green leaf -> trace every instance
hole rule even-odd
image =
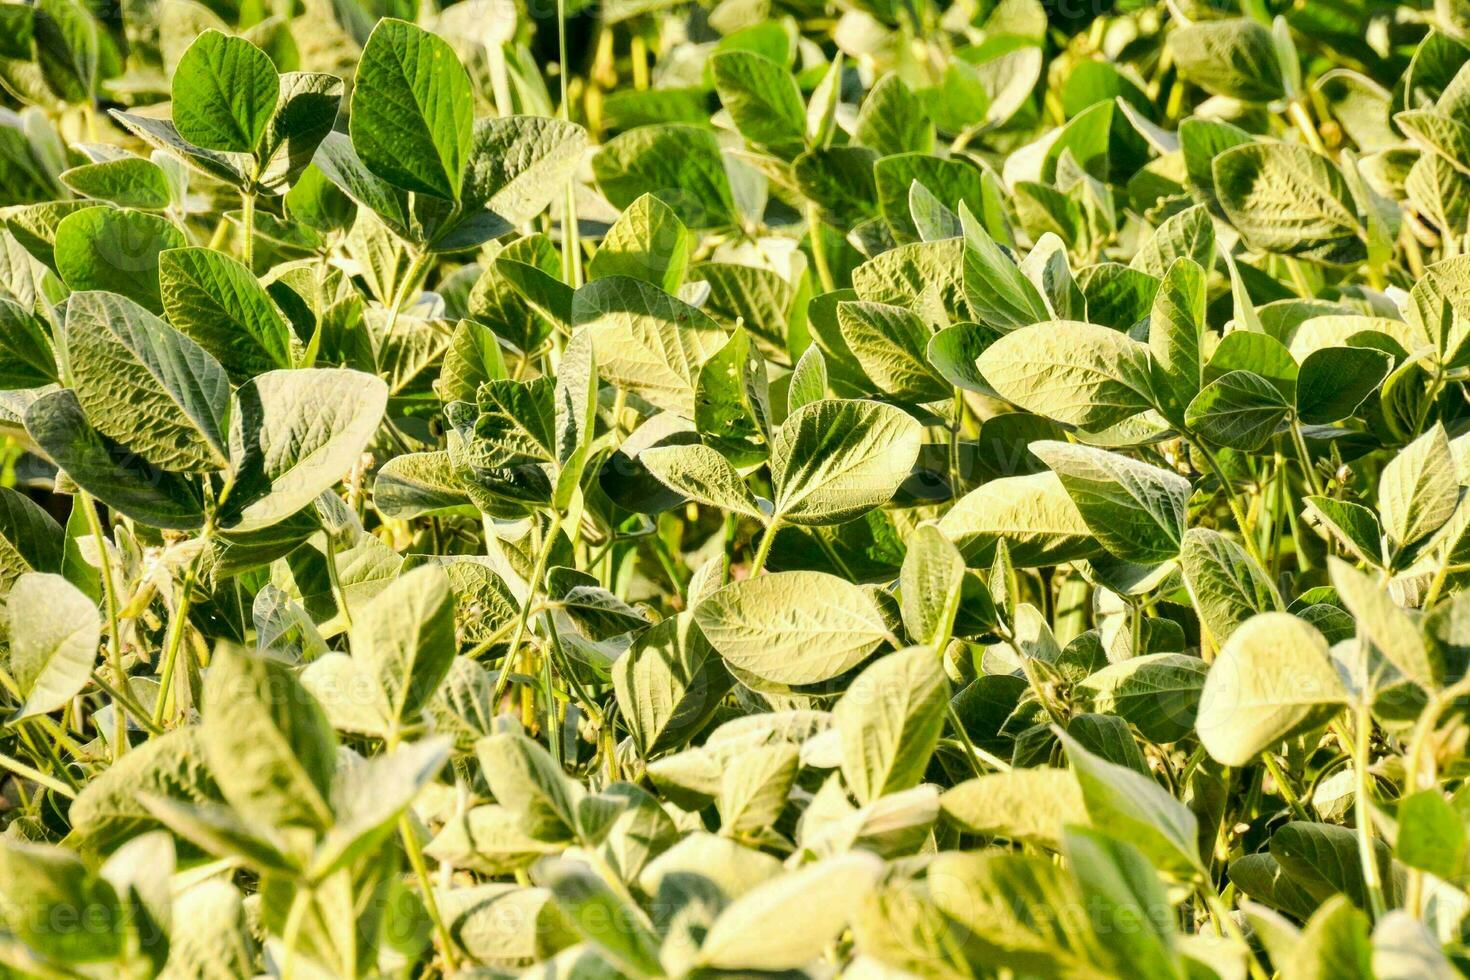
[[[1291,411],[1278,389],[1267,380],[1252,371],[1236,370],[1227,373],[1210,382],[1188,405],[1184,418],[1187,427],[1207,441],[1217,445],[1248,452],[1256,451],[1269,440]]]
[[[372,602],[355,616],[350,634],[352,656],[382,690],[390,721],[394,725],[414,720],[446,676],[456,652],[454,612],[455,607],[448,576],[439,566],[426,565],[404,574],[376,596]]]
[[[1240,17],[1221,20],[1203,21],[1176,29],[1170,34],[1168,43],[1183,77],[1214,94],[1249,102],[1268,102],[1285,97],[1281,66],[1270,31],[1253,19]]]
[[[1031,475],[994,479],[963,497],[940,519],[939,528],[960,550],[970,567],[988,568],[1002,540],[1007,546],[1010,560],[1020,567],[1037,567],[1092,557],[1102,552],[1091,531],[1058,477],[1049,471]]]
[[[588,275],[593,279],[619,275],[643,280],[669,293],[675,292],[683,281],[689,264],[692,244],[688,230],[673,209],[652,194],[644,194],[626,208],[604,237],[588,266]]]
[[[734,667],[776,683],[792,685],[819,683],[857,666],[889,636],[889,629],[878,608],[861,588],[833,575],[819,572],[798,571],[767,574],[729,584],[699,604],[694,611],[695,620],[711,645]]]
[[[948,643],[962,598],[965,569],[964,558],[935,524],[920,525],[908,540],[899,582],[901,611],[905,629],[912,640],[942,651]]]
[[[1176,653],[1157,653],[1134,657],[1103,668],[1080,682],[1079,687],[1090,695],[1094,710],[1103,714],[1118,716],[1134,726],[1146,738],[1155,743],[1177,742],[1194,730],[1197,712],[1208,667],[1200,658]]]
[[[691,613],[686,612],[665,619],[640,634],[629,651],[615,662],[611,674],[619,708],[642,752],[652,755],[678,747],[698,732],[712,716],[733,683],[720,658],[705,638]]]
[[[97,431],[87,419],[74,392],[64,389],[41,396],[25,412],[25,430],[41,449],[70,478],[101,501],[134,519],[156,527],[180,530],[195,530],[204,524],[203,498],[193,479],[160,468],[126,446]]]
[[[984,775],[961,783],[944,793],[941,802],[945,815],[969,833],[1001,837],[1016,841],[1038,843],[1053,848],[1059,847],[1067,826],[1087,826],[1088,815],[1076,777],[1068,770],[1040,766]]]
[[[966,206],[961,203],[959,213],[965,237],[964,260],[964,292],[975,317],[982,325],[998,331],[1007,332],[1052,319],[1052,313],[1045,300],[1035,286],[1021,271],[1015,262],[1000,248]]]
[[[1174,917],[1163,913],[1171,905],[1155,870],[1139,850],[1101,831],[1070,827],[1065,834],[1065,854],[1084,899],[1107,928],[1096,929],[1098,940],[1108,952],[1116,972],[1161,980],[1175,980],[1186,972],[1175,949],[1176,934]]]
[[[883,863],[871,854],[856,852],[826,859],[753,888],[724,908],[710,926],[697,955],[699,964],[718,970],[795,970],[817,957],[856,914],[862,895],[876,883]]]
[[[722,103],[742,135],[753,143],[769,147],[776,152],[789,155],[803,147],[806,126],[806,109],[796,81],[784,67],[759,54],[747,51],[719,52],[709,60],[711,76]]]
[[[235,380],[243,382],[264,371],[293,366],[291,330],[260,282],[243,264],[216,250],[198,247],[167,250],[159,255],[159,276],[163,309],[172,324],[220,361]]]
[[[86,197],[106,201],[121,207],[148,210],[163,210],[172,204],[172,193],[167,176],[156,163],[139,157],[125,156],[119,158],[76,166],[60,174],[59,178],[68,188]]]
[[[658,406],[693,420],[695,412],[695,385],[700,367],[723,347],[728,337],[707,315],[645,282],[620,275],[594,281],[576,291],[571,319],[578,328],[589,330],[600,374],[608,382],[628,389]]]
[[[1232,224],[1252,248],[1334,265],[1350,265],[1365,260],[1367,251],[1353,198],[1342,174],[1330,160],[1303,146],[1281,143],[1254,143],[1226,150],[1213,160],[1213,182],[1221,204]]]
[[[826,398],[829,384],[826,360],[820,348],[814,343],[800,357],[788,381],[787,394],[787,411],[790,415],[804,406]]]
[[[537,839],[547,841],[568,841],[575,832],[577,805],[584,795],[581,785],[569,779],[545,749],[527,737],[513,733],[499,733],[480,740],[476,745],[476,754],[496,800],[519,816],[520,826]]]
[[[238,389],[231,419],[230,458],[236,481],[221,516],[221,526],[237,533],[258,530],[288,518],[342,478],[357,460],[380,425],[387,399],[387,386],[380,379],[344,368],[266,372]]]
[[[398,188],[458,202],[473,143],[473,96],[468,75],[446,40],[404,21],[386,18],[378,22],[363,49],[354,82],[350,128],[352,145],[369,171]]]
[[[1330,577],[1344,605],[1356,620],[1359,634],[1374,645],[1385,658],[1406,677],[1428,692],[1436,691],[1443,678],[1444,666],[1436,651],[1426,644],[1413,620],[1393,599],[1385,588],[1371,577],[1337,558],[1328,558]]]
[[[1201,741],[1212,757],[1229,766],[1243,766],[1290,735],[1329,721],[1346,703],[1347,693],[1329,656],[1327,642],[1311,624],[1284,612],[1265,612],[1242,623],[1223,644],[1207,678],[1196,724]]]
[[[65,542],[64,531],[54,518],[29,498],[9,488],[0,488],[0,597],[7,593],[16,580],[24,574],[35,572],[55,573],[62,570]]]
[[[660,125],[635,128],[608,141],[592,159],[592,168],[600,189],[615,207],[626,209],[643,194],[653,194],[673,209],[687,228],[697,231],[728,226],[738,221],[736,206],[719,143],[709,130],[688,125]]]
[[[637,978],[662,976],[658,937],[640,909],[614,890],[588,866],[570,860],[549,859],[537,865],[537,880],[549,887],[567,919],[589,942],[597,947],[628,976]],[[618,929],[607,929],[608,922],[618,922]]]
[[[132,300],[152,313],[161,313],[163,309],[158,281],[159,255],[164,250],[183,247],[188,244],[182,232],[164,218],[143,212],[100,206],[77,211],[62,219],[55,232],[55,268],[62,279],[73,291],[95,290],[112,292]]]
[[[1064,731],[1056,730],[1081,788],[1090,819],[1094,827],[1106,827],[1111,835],[1138,848],[1156,867],[1182,872],[1198,872],[1201,868],[1197,839],[1198,823],[1195,814],[1152,779],[1133,770],[1107,761],[1089,752]]]
[[[1218,532],[1203,528],[1190,528],[1184,536],[1180,553],[1180,566],[1188,592],[1202,623],[1216,644],[1222,644],[1245,622],[1257,614],[1279,610],[1283,607],[1281,596],[1269,577],[1240,545]]]
[[[901,401],[919,403],[940,400],[951,395],[951,386],[929,363],[927,354],[932,332],[916,314],[902,307],[861,301],[846,301],[837,303],[838,320],[844,340],[864,372],[878,387],[879,391]]]
[[[250,654],[224,643],[215,650],[205,685],[202,732],[205,755],[221,791],[239,818],[276,830],[301,829],[323,832],[332,824],[331,791],[336,762],[337,741],[321,707],[301,686],[293,671],[283,663]]]
[[[862,805],[919,784],[944,725],[950,691],[939,652],[929,646],[914,646],[883,657],[861,672],[832,711],[842,741],[841,770],[847,784]]]
[[[1176,473],[1103,450],[1064,442],[1042,441],[1031,444],[1030,449],[1055,472],[1093,535],[1114,557],[1142,564],[1152,564],[1177,558],[1185,530],[1190,483]]]
[[[1403,798],[1398,805],[1398,835],[1395,847],[1396,858],[1410,867],[1427,871],[1444,880],[1455,880],[1464,870],[1467,847],[1467,829],[1463,818],[1445,798],[1441,790],[1434,788],[1419,791]]]
[[[874,402],[850,400],[825,400],[806,405],[794,412],[773,433],[771,443],[771,476],[776,492],[773,520],[791,524],[816,525],[844,523],[888,502],[907,478],[919,452],[923,429],[915,419],[896,407]]]
[[[268,190],[278,193],[297,181],[312,162],[317,149],[331,131],[339,112],[343,86],[341,79],[329,74],[310,72],[286,72],[279,77],[279,98],[268,128],[257,146],[258,182]]]
[[[587,140],[585,129],[566,121],[533,116],[514,116],[476,121],[463,191],[465,211],[484,208],[503,222],[496,234],[531,221],[563,190],[582,157]]]
[[[75,292],[68,301],[64,335],[72,386],[89,420],[106,436],[128,443],[160,467],[185,472],[210,472],[228,466],[226,438],[230,408],[229,382],[222,367],[201,347],[131,301],[109,292]]]
[[[934,127],[922,104],[896,72],[882,77],[869,91],[861,106],[854,132],[855,141],[884,155],[912,152],[931,152],[934,147]]]
[[[1011,852],[947,852],[938,855],[929,866],[928,892],[945,916],[963,930],[960,935],[975,947],[974,954],[985,962],[1027,975],[1052,976],[1083,975],[1098,970],[1101,953],[1086,917],[1037,915],[1032,910],[1082,907],[1082,898],[1071,877],[1050,858]]]
[[[203,149],[240,153],[253,153],[261,142],[275,112],[280,91],[277,71],[266,53],[244,38],[228,36],[213,29],[200,34],[180,59],[172,79],[172,117],[180,136]]]
[[[1310,425],[1324,425],[1351,417],[1387,376],[1392,367],[1392,358],[1385,352],[1365,348],[1331,347],[1314,351],[1302,361],[1297,384],[1297,412],[1302,421]]]
[[[1383,563],[1383,535],[1378,519],[1372,510],[1359,504],[1320,496],[1303,497],[1306,508],[1305,515],[1314,523],[1320,523],[1343,548],[1359,559],[1374,566]]]
[[[978,168],[959,158],[940,158],[918,153],[907,153],[879,158],[874,167],[874,177],[880,210],[896,239],[905,242],[923,238],[911,215],[910,202],[912,189],[916,184],[928,191],[940,206],[954,212],[962,206],[969,210],[983,210],[984,191],[982,173]],[[947,238],[955,236],[944,235],[936,237]]]
[[[87,684],[95,664],[102,620],[94,602],[58,574],[29,572],[17,577],[6,598],[11,613],[9,670],[24,700],[9,720],[12,724],[22,719],[55,711],[69,703]]]
[[[736,514],[743,514],[764,523],[766,515],[740,475],[722,454],[702,444],[691,444],[649,448],[640,453],[638,459],[654,477],[674,491],[699,503]]]
[[[1213,270],[1216,238],[1207,206],[1195,205],[1169,217],[1160,224],[1135,254],[1130,263],[1131,267],[1158,278],[1165,278],[1178,259],[1187,258],[1203,270]]]
[[[1110,328],[1074,321],[1052,321],[1014,330],[993,343],[979,356],[979,372],[1003,398],[1027,410],[1067,424],[1093,430],[1104,429],[1150,408],[1147,347]]]
[[[1162,415],[1175,425],[1183,425],[1187,406],[1199,393],[1203,383],[1202,360],[1202,339],[1207,301],[1206,278],[1204,270],[1188,257],[1173,261],[1167,269],[1151,306],[1148,344],[1151,357],[1151,382],[1156,405]]]
[[[1385,531],[1395,548],[1404,549],[1438,531],[1455,512],[1462,493],[1448,439],[1442,424],[1437,422],[1385,465],[1379,479],[1378,492],[1379,508]]]
[[[0,848],[0,912],[19,940],[41,955],[63,962],[104,965],[122,953],[126,937],[124,930],[128,916],[111,884],[91,873],[78,855],[60,847],[7,840]],[[88,926],[82,928],[76,916],[86,913]]]
[[[4,356],[0,364],[0,386],[6,389],[38,388],[59,380],[56,360],[47,327],[42,320],[19,305],[8,300],[0,299],[0,355]]]

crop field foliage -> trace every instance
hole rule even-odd
[[[0,976],[49,978],[687,977],[1443,980],[1470,973],[1470,3],[1235,0],[833,0],[37,0],[0,3]]]

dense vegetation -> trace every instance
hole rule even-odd
[[[1127,0],[1103,10],[1029,0],[750,0],[521,4],[506,0],[41,0],[0,3],[0,730],[0,970],[24,976],[317,977],[448,974],[597,978],[779,973],[842,977],[1445,978],[1470,970],[1470,717],[1470,7],[1333,0]]]

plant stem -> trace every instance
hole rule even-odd
[[[347,595],[341,581],[339,570],[337,566],[336,535],[327,532],[326,539],[326,561],[330,587],[338,608],[339,615],[342,621],[344,629],[351,630],[353,624]]]
[[[497,680],[491,704],[497,705],[505,692],[514,663],[525,634],[531,608],[535,603],[537,593],[544,577],[547,563],[561,526],[561,513],[553,509],[550,527],[537,553],[530,578],[527,583],[527,595],[520,609],[512,639]]]
[[[1295,450],[1308,487],[1313,495],[1322,496],[1323,492],[1312,464],[1309,451],[1297,420],[1293,419],[1289,427]]]
[[[102,581],[109,632],[107,648],[107,659],[115,675],[118,687],[125,690],[127,686],[127,677],[121,658],[121,641],[119,623],[119,608],[111,559],[93,498],[85,490],[79,490],[75,505],[82,507],[91,534],[98,550],[100,575]],[[120,707],[115,718],[116,726],[113,749],[113,758],[116,762],[127,751],[126,722]]]
[[[1198,891],[1204,898],[1212,918],[1218,927],[1222,928],[1230,938],[1241,945],[1246,951],[1248,969],[1253,980],[1268,980],[1267,976],[1251,950],[1249,944],[1229,909],[1216,891],[1212,883],[1207,881],[1200,885]]]
[[[963,391],[956,387],[953,399],[953,409],[955,417],[949,435],[949,464],[952,499],[957,500],[964,495],[966,489],[961,466],[961,444],[966,411]]]
[[[398,284],[391,301],[388,315],[379,349],[379,361],[381,366],[381,352],[386,350],[395,332],[398,319],[410,293],[417,288],[428,269],[433,257],[428,251],[415,253],[402,281]]]
[[[170,620],[170,625],[160,678],[160,686],[151,719],[154,726],[162,727],[171,690],[183,634],[187,628],[187,619],[192,603],[192,592],[203,557],[207,550],[213,531],[212,525],[207,524],[201,535],[199,550],[190,562],[183,578],[179,601]]]
[[[254,274],[254,238],[256,195],[252,192],[242,192],[241,197],[242,212],[241,216],[242,232],[242,238],[241,247],[243,264]]]
[[[1301,133],[1312,150],[1325,155],[1327,151],[1306,108],[1299,99],[1293,99],[1288,106],[1288,115]]]
[[[993,754],[980,749],[974,745],[957,714],[953,706],[953,702],[946,702],[947,717],[959,740],[966,750],[967,759],[976,777],[985,775],[978,765],[982,761],[1001,772],[1010,771],[1011,766]]]
[[[0,767],[49,789],[69,799],[75,799],[77,794],[71,787],[59,780],[33,767],[10,756],[0,753]]]
[[[753,578],[762,572],[778,530],[778,521],[772,521],[766,528],[751,565],[749,575]]]
[[[164,730],[153,724],[149,712],[123,688],[115,687],[104,678],[99,670],[92,673],[92,681],[112,700],[120,715],[125,714],[130,716],[153,735],[163,734]],[[125,729],[120,729],[123,733],[125,738]]]
[[[439,939],[448,973],[453,974],[458,968],[452,935],[446,925],[439,909],[421,849],[409,813],[404,813],[399,820],[400,835],[411,866],[418,880],[425,907]]]
[[[1303,821],[1311,821],[1312,817],[1308,813],[1277,761],[1270,751],[1265,751],[1261,756],[1264,764],[1296,818]]]
[[[1202,455],[1224,491],[1229,506],[1239,529],[1244,546],[1251,556],[1262,568],[1266,567],[1250,531],[1249,525],[1234,489],[1215,456],[1203,442],[1191,440],[1191,445]]]
[[[583,284],[580,248],[580,242],[575,195],[575,178],[568,178],[565,191],[565,208],[562,222],[565,275],[566,281],[575,288]],[[560,117],[564,120],[571,120],[571,109],[568,90],[570,71],[566,32],[566,0],[557,0],[556,8],[557,24],[560,92]]]
[[[635,30],[632,34],[631,41],[630,59],[634,86],[635,90],[642,91],[648,89],[650,80],[647,59],[647,42],[640,31]]]
[[[811,243],[813,260],[819,281],[824,292],[833,292],[836,288],[835,279],[831,271],[822,232],[822,224],[817,207],[813,203],[806,206],[806,215]]]
[[[1370,916],[1375,923],[1385,914],[1385,904],[1374,845],[1374,838],[1368,793],[1370,777],[1368,772],[1370,741],[1372,725],[1370,708],[1360,705],[1356,711],[1354,731],[1350,736],[1340,718],[1333,723],[1333,728],[1345,749],[1351,750],[1355,779],[1354,806],[1354,820],[1364,885],[1368,899]]]

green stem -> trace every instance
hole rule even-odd
[[[575,180],[569,177],[565,191],[565,209],[563,217],[563,244],[566,281],[575,288],[581,286],[583,278],[580,249],[580,242],[575,195]],[[569,80],[571,71],[568,53],[566,23],[566,0],[557,0],[556,10],[557,22],[560,94],[560,115],[563,120],[571,120],[571,108],[569,98]]]
[[[1258,550],[1245,515],[1234,489],[1215,456],[1202,441],[1191,441],[1191,445],[1202,455],[1222,488],[1246,549],[1251,556],[1262,568],[1267,567]]]
[[[1298,820],[1311,822],[1312,818],[1309,814],[1275,758],[1270,751],[1262,752],[1262,759],[1267,770],[1272,777],[1282,795]]]
[[[386,350],[395,332],[397,323],[403,307],[412,291],[417,288],[420,282],[427,272],[432,261],[432,255],[426,251],[415,253],[403,278],[394,291],[379,351]]]
[[[1011,766],[993,754],[980,749],[974,745],[957,714],[951,701],[946,704],[947,717],[958,739],[965,748],[968,762],[976,777],[986,775],[978,764],[982,761],[1001,772],[1010,771]]]
[[[1326,154],[1326,149],[1314,124],[1301,101],[1294,98],[1288,105],[1288,115],[1302,134],[1310,148],[1319,153]]]
[[[453,974],[458,968],[453,939],[439,909],[419,842],[408,813],[404,813],[399,819],[399,829],[410,864],[419,883],[426,911],[439,938],[447,974]]]
[[[121,641],[119,623],[119,607],[111,559],[93,498],[85,490],[80,490],[76,499],[76,506],[82,507],[87,524],[98,551],[100,575],[102,582],[109,631],[107,649],[107,659],[115,675],[118,687],[123,689],[127,688],[127,676],[121,659]],[[115,720],[116,724],[113,751],[114,763],[127,751],[126,722],[123,713],[119,708]],[[115,704],[119,701],[114,697]]]
[[[1211,916],[1218,927],[1223,929],[1228,936],[1246,950],[1248,969],[1253,980],[1269,980],[1250,948],[1248,941],[1230,911],[1211,883],[1205,882],[1198,889],[1205,900]]]
[[[283,936],[283,951],[281,973],[281,980],[293,980],[296,948],[304,921],[312,899],[312,892],[299,887],[293,896],[285,925]]]
[[[184,575],[178,604],[170,621],[169,633],[160,676],[160,686],[151,719],[153,726],[162,727],[177,665],[178,656],[192,603],[192,592],[203,557],[207,551],[212,535],[212,525],[206,524],[201,537],[199,550],[189,564]]]
[[[119,708],[119,713],[129,715],[152,735],[163,734],[164,729],[153,725],[149,712],[124,689],[116,687],[106,680],[99,671],[93,671],[92,681],[114,702],[114,706]]]
[[[749,574],[752,578],[760,574],[763,570],[778,530],[779,522],[773,520],[766,528],[751,565]]]
[[[330,587],[334,598],[337,604],[339,613],[344,629],[351,630],[353,623],[350,611],[348,598],[340,578],[340,574],[337,564],[336,538],[335,534],[327,533],[326,538],[326,561]]]
[[[32,734],[33,725],[20,725],[15,729],[33,754],[33,758],[43,756],[47,759],[64,784],[68,786],[73,793],[80,792],[80,787],[56,752],[51,742],[43,736],[38,742]]]
[[[75,799],[77,794],[71,787],[59,780],[27,764],[0,752],[0,767],[53,791],[69,799]]]
[[[534,561],[532,572],[527,584],[527,595],[521,606],[510,645],[497,680],[491,704],[498,705],[505,692],[515,661],[525,634],[531,608],[535,603],[537,593],[544,577],[547,563],[561,526],[562,517],[558,511],[553,510],[551,524]]]
[[[836,288],[835,279],[831,271],[822,232],[822,224],[817,207],[813,204],[807,204],[806,215],[811,243],[813,260],[819,281],[824,292],[833,292]]]
[[[1310,454],[1298,422],[1293,418],[1289,427],[1294,447],[1307,484],[1313,495],[1322,496],[1324,493],[1312,464]]]
[[[254,239],[256,196],[251,192],[242,192],[241,196],[242,212],[242,240],[241,247],[243,264],[254,273]]]
[[[961,467],[961,444],[966,411],[963,391],[956,387],[953,398],[953,409],[955,417],[949,435],[949,463],[952,499],[957,500],[965,493],[965,483]]]
[[[1356,712],[1354,731],[1350,737],[1340,718],[1333,723],[1334,730],[1346,749],[1352,752],[1355,781],[1354,804],[1354,820],[1364,885],[1368,898],[1370,916],[1375,923],[1385,915],[1385,903],[1374,846],[1374,836],[1369,799],[1369,754],[1372,725],[1370,709],[1360,705]]]

